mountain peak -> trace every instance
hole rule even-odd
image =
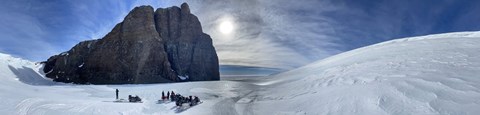
[[[218,58],[212,43],[210,36],[202,32],[201,25],[197,17],[190,13],[189,6],[185,3],[181,5],[181,9],[175,6],[167,8],[159,8],[155,13],[151,6],[142,6],[136,7],[125,17],[123,22],[117,24],[111,32],[101,39],[82,42],[76,45],[70,50],[64,53],[50,57],[45,63],[44,71],[48,77],[60,82],[86,83],[99,84],[152,83],[190,81],[219,80],[219,71]],[[182,79],[178,76],[188,76],[188,79]]]
[[[190,9],[188,4],[184,2],[184,3],[181,4],[181,8],[182,12],[189,13],[190,13]]]

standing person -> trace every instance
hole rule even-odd
[[[116,98],[118,101],[118,97],[119,91],[120,90],[116,89]]]
[[[131,98],[133,98],[130,94],[128,97],[129,102],[133,102],[133,99]]]
[[[165,98],[169,99],[170,95],[170,91],[167,91],[167,97]]]
[[[175,96],[176,96],[174,92],[172,90],[171,95],[171,97],[170,97],[172,101],[174,100]]]
[[[162,100],[165,99],[165,94],[163,90],[162,93],[162,97],[161,98]]]

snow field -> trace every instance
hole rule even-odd
[[[357,49],[336,55],[293,70],[267,77],[233,79],[229,81],[201,82],[192,82],[165,84],[122,85],[79,85],[56,83],[43,77],[40,65],[4,54],[0,54],[0,113],[5,114],[31,115],[44,114],[52,115],[69,113],[73,115],[94,114],[110,115],[123,114],[220,114],[225,115],[246,114],[275,115],[336,114],[354,115],[415,114],[440,114],[473,115],[480,113],[480,49],[480,32],[459,32],[415,37],[393,40]],[[205,102],[182,112],[175,112],[174,103],[158,104],[156,100],[160,99],[161,91],[173,91],[186,96],[195,95]],[[139,95],[144,103],[113,103],[115,96],[115,88],[120,90],[120,98],[126,99],[128,95]]]
[[[255,101],[254,105],[258,106],[257,113],[266,115],[271,109],[282,110],[293,113],[297,112],[309,114],[475,114],[480,112],[480,86],[480,45],[480,32],[464,32],[400,39],[381,43],[343,53],[288,72],[282,73],[265,80],[266,90],[259,92],[262,97]],[[270,105],[283,105],[274,107]]]

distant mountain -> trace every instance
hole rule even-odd
[[[221,77],[228,77],[247,76],[266,76],[274,74],[279,73],[286,70],[284,70],[275,68],[257,67],[248,66],[234,65],[220,65],[220,69]]]
[[[81,42],[68,51],[51,57],[45,62],[45,66],[43,70],[47,77],[59,82],[86,84],[128,84],[191,81],[219,80],[219,69],[218,58],[209,35],[203,33],[200,22],[195,15],[191,14],[188,4],[183,3],[180,8],[175,6],[167,8],[158,8],[155,12],[151,6],[142,6],[134,8],[125,18],[124,21],[116,25],[111,32],[101,39]]]

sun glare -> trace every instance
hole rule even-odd
[[[230,21],[224,21],[220,23],[219,28],[218,28],[221,33],[226,34],[230,34],[234,29],[233,23]]]

